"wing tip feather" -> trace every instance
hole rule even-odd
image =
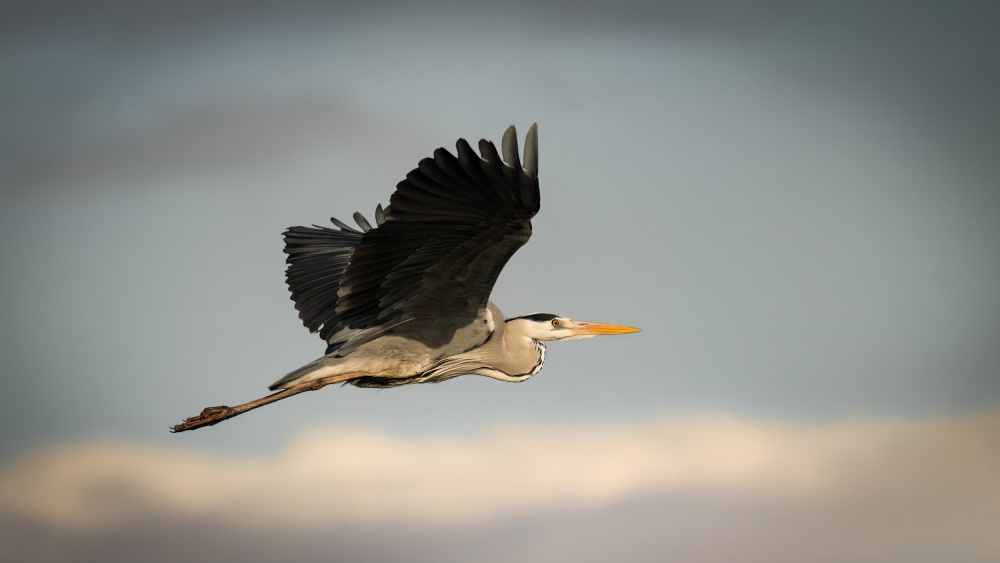
[[[533,178],[537,178],[538,172],[538,151],[537,128],[537,122],[531,125],[525,139],[524,158],[524,170]]]
[[[501,144],[502,146],[503,159],[506,165],[517,170],[521,169],[516,129],[514,125],[510,125],[506,130],[503,135]]]

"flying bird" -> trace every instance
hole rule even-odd
[[[547,342],[639,331],[632,327],[575,320],[550,313],[535,313],[506,319],[489,297],[501,270],[516,250],[527,242],[532,232],[531,220],[540,209],[536,123],[528,131],[522,165],[514,125],[503,134],[500,157],[492,141],[480,140],[478,155],[463,138],[457,141],[457,157],[442,147],[423,160],[396,187],[388,206],[375,209],[375,227],[359,213],[353,214],[358,229],[331,217],[334,226],[293,227],[284,232],[288,265],[286,281],[303,324],[327,343],[325,355],[286,375],[269,387],[278,393],[235,407],[211,407],[171,429],[177,432],[209,425],[288,396],[342,381],[356,386],[382,388],[443,381],[468,373],[510,382],[526,381],[543,369]]]

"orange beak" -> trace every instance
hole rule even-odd
[[[625,326],[599,323],[582,321],[574,321],[573,325],[570,329],[574,335],[583,336],[589,336],[632,333],[641,331],[641,329]]]

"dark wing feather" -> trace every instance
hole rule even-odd
[[[286,272],[286,280],[300,318],[310,331],[315,332],[336,315],[334,310],[342,277],[350,258],[351,250],[363,239],[361,233],[338,221],[332,220],[341,230],[318,226],[310,227],[291,227],[284,233],[286,260],[289,266]]]
[[[539,210],[536,128],[534,124],[527,135],[525,161],[526,169],[520,168],[514,127],[509,128],[503,139],[504,162],[491,142],[480,141],[481,158],[464,139],[457,142],[457,157],[444,149],[436,150],[433,158],[425,159],[398,184],[388,207],[375,213],[377,226],[362,233],[323,229],[320,235],[313,229],[294,228],[287,232],[301,238],[305,233],[312,248],[326,248],[327,252],[298,253],[298,268],[290,252],[288,282],[303,320],[313,332],[321,325],[324,340],[345,329],[358,330],[404,322],[426,344],[437,347],[451,339],[455,330],[472,322],[486,304],[496,279],[509,258],[531,235],[530,220]],[[325,261],[336,273],[314,282],[305,277]],[[344,253],[344,237],[354,237],[352,247]],[[317,235],[331,243],[325,247],[315,244]],[[342,237],[334,241],[330,232]],[[409,323],[418,319],[432,322]]]
[[[356,249],[344,275],[336,308],[342,328],[360,329],[418,319],[434,321],[407,326],[411,329],[421,328],[417,336],[433,347],[449,341],[455,330],[470,323],[485,306],[500,271],[515,251],[531,237],[530,219],[539,211],[537,172],[530,174],[520,168],[513,126],[504,134],[505,165],[491,142],[480,142],[482,156],[476,155],[465,140],[457,141],[458,156],[439,148],[432,159],[425,159],[397,187],[385,212],[386,223],[366,233]],[[363,282],[381,278],[377,286]],[[538,135],[533,125],[528,137]]]

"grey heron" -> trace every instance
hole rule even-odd
[[[523,165],[520,159],[515,128],[511,125],[503,135],[500,155],[492,142],[481,139],[478,155],[463,138],[457,141],[457,156],[442,147],[426,158],[397,185],[387,207],[376,207],[374,228],[360,213],[353,214],[358,229],[331,217],[334,226],[292,227],[285,232],[287,263],[286,280],[301,321],[311,332],[318,332],[327,345],[325,355],[293,371],[269,386],[276,394],[238,407],[211,407],[172,430],[181,431],[208,425],[286,396],[336,382],[379,388],[443,381],[465,374],[476,374],[510,382],[526,381],[543,368],[546,352],[545,342],[636,332],[637,328],[575,320],[543,312],[506,319],[489,297],[503,266],[532,234],[531,220],[540,208],[536,123],[526,135]]]

